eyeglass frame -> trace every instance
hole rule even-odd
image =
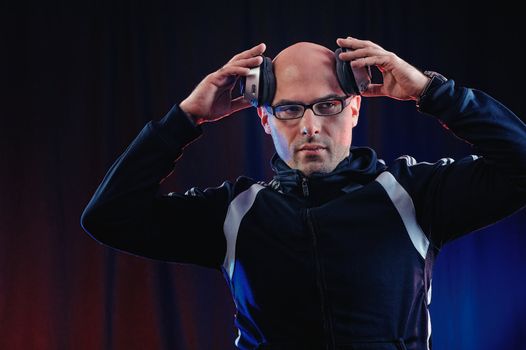
[[[280,120],[292,120],[301,119],[304,115],[308,108],[313,112],[314,115],[324,117],[328,117],[337,115],[343,112],[343,110],[351,103],[347,100],[355,95],[338,96],[336,95],[332,97],[325,97],[322,99],[314,102],[310,104],[304,104],[300,102],[288,102],[279,104],[274,106],[270,105],[266,105],[265,107],[268,111],[270,109],[271,114]],[[313,107],[317,104],[326,102],[335,100],[339,101],[342,107],[340,111],[332,114],[317,114]],[[283,106],[300,106],[303,108],[303,112],[300,116],[292,118],[281,118],[277,116],[274,109]]]

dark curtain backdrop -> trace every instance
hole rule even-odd
[[[0,119],[0,349],[232,349],[236,334],[233,324],[234,307],[226,285],[220,273],[200,267],[157,262],[116,251],[95,242],[80,228],[80,214],[106,171],[148,120],[161,118],[175,103],[179,103],[204,76],[223,65],[233,54],[264,41],[271,57],[293,42],[310,40],[334,49],[336,37],[350,35],[375,41],[420,68],[437,70],[461,84],[487,91],[525,120],[523,15],[519,8],[494,1],[492,5],[410,1],[326,1],[235,2],[129,1],[118,2],[86,1],[73,6],[65,2],[49,2],[36,6],[25,3],[0,5]],[[452,242],[441,251],[434,273],[432,312],[434,348],[440,350],[526,349],[526,217],[524,209],[494,225]],[[205,125],[203,137],[186,149],[172,176],[162,186],[167,191],[183,191],[192,186],[215,186],[242,173],[262,180],[271,177],[268,163],[273,151],[271,140],[263,131],[253,108],[218,123]],[[444,156],[459,157],[471,152],[468,145],[447,133],[433,118],[417,114],[413,103],[378,98],[364,100],[360,123],[355,130],[354,145],[371,145],[388,164],[401,154],[412,154],[420,161],[434,161]]]

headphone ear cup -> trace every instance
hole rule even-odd
[[[263,60],[259,66],[251,68],[249,74],[246,76],[242,76],[239,83],[240,91],[246,100],[249,101],[252,106],[257,107],[272,103],[275,92],[276,80],[273,71],[272,62],[270,58],[262,56]]]
[[[275,76],[273,70],[272,59],[263,56],[263,60],[260,66],[260,78],[259,87],[258,106],[269,105],[271,104],[275,94],[276,86],[276,81]]]
[[[361,91],[362,92],[367,89],[367,88],[371,82],[371,71],[369,65],[365,68],[361,68],[354,70],[348,61],[344,61],[339,58],[339,54],[348,50],[339,48],[335,51],[336,67],[336,71],[338,80],[343,91],[348,95],[361,95]]]
[[[352,95],[359,94],[359,91],[355,81],[354,76],[352,72],[350,64],[346,61],[344,61],[339,58],[339,54],[342,52],[342,48],[338,48],[335,52],[336,66],[336,71],[339,84],[343,91],[347,95]]]

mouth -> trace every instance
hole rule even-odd
[[[298,152],[301,152],[308,155],[314,155],[319,154],[326,150],[327,149],[325,146],[318,144],[303,144],[298,150]]]

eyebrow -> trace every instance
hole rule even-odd
[[[297,104],[304,105],[305,103],[301,101],[290,100],[284,99],[280,99],[275,105],[275,106],[293,104]],[[333,98],[340,98],[343,96],[333,93],[326,95],[311,102],[312,103],[316,103],[325,100]]]

